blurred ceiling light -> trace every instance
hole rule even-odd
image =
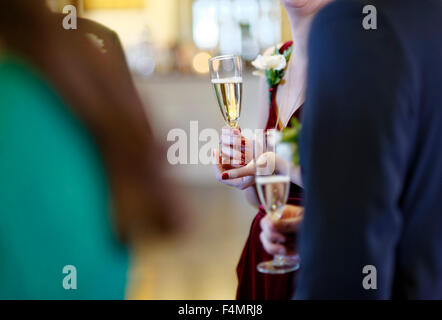
[[[195,44],[201,49],[205,49],[207,50],[215,48],[217,46],[219,37],[219,29],[217,21],[218,19],[217,11],[217,7],[215,2],[210,0],[196,0],[193,4],[193,36]]]
[[[233,0],[233,8],[236,19],[240,24],[251,24],[254,22],[256,22],[259,16],[259,5],[257,0]]]
[[[146,43],[141,43],[129,49],[126,52],[128,64],[132,71],[136,72],[140,75],[147,78],[153,74],[156,66],[155,55],[153,47]]]
[[[233,3],[230,1],[219,1],[219,26],[220,30],[219,35],[219,52],[221,55],[228,54],[241,54],[242,39],[241,30],[239,23],[235,19],[233,13]]]
[[[192,66],[195,72],[202,74],[205,74],[209,72],[209,68],[208,61],[212,56],[207,52],[198,52],[194,57],[192,62]]]
[[[257,28],[257,37],[261,48],[267,48],[281,42],[281,8],[279,0],[261,0],[260,2],[261,14]]]

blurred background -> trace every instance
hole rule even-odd
[[[158,140],[166,148],[174,142],[167,142],[167,133],[174,128],[181,128],[189,134],[190,121],[198,121],[199,131],[209,127],[219,129],[224,125],[208,75],[208,59],[214,55],[235,53],[240,54],[245,62],[244,96],[240,127],[253,129],[257,121],[255,109],[257,102],[258,78],[251,75],[250,62],[264,49],[291,38],[288,20],[278,0],[76,0],[48,0],[48,4],[53,11],[61,12],[64,6],[70,4],[75,5],[80,16],[102,23],[117,32],[124,47],[127,60],[142,99],[149,108],[148,112]],[[241,192],[217,183],[210,165],[187,165],[170,166],[169,171],[184,194],[191,213],[191,223],[182,234],[168,240],[140,239],[137,243],[133,258],[127,297],[133,299],[234,299],[237,281],[235,273],[236,265],[256,210],[247,204]]]

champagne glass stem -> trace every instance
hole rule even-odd
[[[283,265],[284,261],[286,256],[281,254],[275,254],[274,257],[273,262],[275,266],[278,266]]]

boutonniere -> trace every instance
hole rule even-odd
[[[100,38],[96,35],[92,33],[87,33],[86,36],[97,49],[102,53],[106,53],[107,51],[104,47],[104,40]]]
[[[252,74],[259,76],[265,76],[269,87],[270,96],[271,95],[275,87],[280,83],[283,78],[285,70],[292,53],[292,48],[293,42],[290,41],[279,47],[272,47],[265,51],[263,55],[259,55],[251,64],[257,69]],[[282,141],[291,145],[293,149],[293,162],[296,166],[300,166],[299,147],[298,148],[302,125],[296,118],[291,120],[291,126],[283,129],[282,134]]]
[[[284,45],[279,47],[272,47],[265,51],[263,55],[259,55],[251,64],[258,70],[254,70],[253,74],[259,76],[265,76],[269,85],[270,91],[280,83],[284,75],[284,73],[292,52],[292,42],[289,42]]]

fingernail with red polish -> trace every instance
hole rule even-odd
[[[226,180],[230,178],[229,177],[228,173],[223,173],[222,176],[222,180]]]

